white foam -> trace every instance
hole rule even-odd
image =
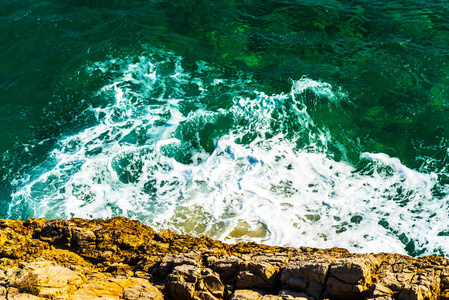
[[[242,92],[250,88],[250,79],[241,76],[234,79],[222,79],[219,72],[204,62],[197,62],[198,69],[189,73],[182,66],[180,57],[158,53],[159,61],[150,55],[140,57],[137,63],[124,59],[112,59],[89,67],[115,76],[115,80],[98,92],[98,96],[112,99],[109,106],[91,108],[99,120],[96,125],[72,136],[63,137],[44,163],[21,181],[14,182],[17,188],[9,209],[9,218],[29,217],[64,218],[74,217],[105,218],[121,215],[140,220],[159,229],[168,228],[187,234],[206,235],[230,242],[251,240],[275,245],[329,247],[337,246],[360,252],[411,252],[407,245],[410,240],[422,254],[449,253],[449,246],[439,233],[447,228],[448,198],[438,199],[432,196],[432,189],[437,183],[436,175],[419,173],[404,166],[399,160],[380,153],[363,153],[360,158],[361,170],[344,161],[334,161],[326,149],[333,139],[327,128],[319,128],[307,112],[304,94],[312,92],[315,96],[314,101],[340,101],[345,95],[328,84],[306,78],[293,82],[291,93],[269,96],[259,91],[247,98],[234,94],[233,106],[210,110],[201,102],[222,86],[240,88]],[[232,126],[211,137],[215,150],[209,154],[199,146],[194,146],[195,138],[208,123],[217,125],[220,115],[233,119]],[[185,114],[180,108],[185,101],[191,101],[197,106]],[[183,135],[181,127],[195,131],[192,142]],[[186,88],[190,84],[197,85],[199,95],[190,95]]]

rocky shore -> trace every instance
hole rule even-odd
[[[176,234],[168,230],[157,233],[152,228],[126,218],[116,218],[102,221],[78,219],[48,221],[43,219],[15,220],[0,220],[0,300],[5,299],[150,299],[255,300],[296,299],[300,300],[335,299],[449,299],[449,270],[448,259],[441,257],[426,257],[418,258],[389,254],[352,254],[345,250],[336,248],[328,249],[270,247],[253,243],[230,245],[205,237],[197,238]]]

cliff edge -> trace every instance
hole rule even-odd
[[[389,254],[351,254],[347,250],[338,248],[326,249],[272,247],[253,243],[227,244],[205,237],[197,238],[177,234],[167,230],[158,233],[137,221],[120,217],[103,221],[79,219],[47,221],[43,219],[15,220],[0,220],[0,299],[121,299],[136,300],[151,299],[254,300],[296,299],[300,300],[337,299],[374,299],[378,300],[397,299],[449,299],[449,272],[448,259],[441,257],[426,257],[418,258]]]

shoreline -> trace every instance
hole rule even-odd
[[[30,219],[26,221],[14,220],[0,220],[0,299],[150,299],[255,300],[296,299],[300,300],[337,299],[449,299],[449,258],[429,256],[417,258],[396,254],[353,254],[342,248],[321,249],[304,247],[294,248],[260,245],[255,243],[228,244],[205,237],[198,238],[177,234],[168,230],[157,232],[150,227],[124,217],[118,217],[102,221],[81,219],[60,220]]]

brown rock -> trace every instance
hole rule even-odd
[[[163,296],[161,292],[147,281],[139,278],[130,278],[118,276],[118,277],[107,278],[104,276],[96,276],[91,278],[76,291],[71,295],[70,299],[77,300],[86,299],[123,299],[132,300],[155,299],[162,300]]]
[[[180,265],[175,267],[172,273],[168,276],[167,281],[167,293],[174,299],[192,299],[195,292],[196,284],[201,276],[201,270],[199,267],[190,265]]]
[[[56,221],[48,221],[42,228],[39,234],[39,239],[50,243],[54,245],[63,245],[70,246],[71,233],[69,225],[74,224],[69,221],[54,220]]]
[[[346,258],[337,259],[331,264],[329,272],[329,278],[326,284],[326,291],[323,297],[328,297],[334,299],[360,299],[367,295],[370,287],[374,279],[373,277],[381,261],[374,256],[370,255],[365,256]]]
[[[408,299],[416,300],[420,299],[424,299],[433,300],[439,299],[440,289],[440,272],[432,269],[430,270],[426,270],[426,272],[418,272],[413,278],[410,284],[405,285],[402,291],[399,295],[399,299],[403,300]]]
[[[90,279],[85,283],[68,298],[74,300],[82,300],[93,299],[91,300],[100,299],[120,299],[123,294],[123,288],[118,284],[107,279],[94,278]]]
[[[232,295],[230,299],[231,300],[261,300],[264,294],[264,293],[259,291],[253,290],[246,290],[242,289],[240,290],[236,290]]]
[[[181,254],[173,255],[166,255],[162,260],[159,266],[159,275],[163,278],[169,273],[177,266],[184,265],[200,266],[201,257],[200,253],[196,252],[189,252]]]
[[[71,245],[74,249],[78,249],[85,252],[85,251],[94,250],[96,247],[96,236],[94,232],[88,229],[84,228],[72,227],[71,229],[70,227],[72,239],[71,240]]]
[[[162,300],[163,296],[161,292],[155,287],[146,280],[138,278],[115,277],[109,280],[119,285],[123,290],[123,298],[129,300],[159,299]]]
[[[220,298],[216,298],[213,294],[212,296],[212,293],[205,291],[199,291],[198,294],[197,298],[201,299],[202,300],[216,300]]]
[[[211,270],[209,269],[204,269],[207,270],[205,273],[203,269],[203,276],[200,281],[198,287],[201,290],[206,291],[213,295],[215,297],[219,298],[223,298],[225,294],[225,287],[223,283],[221,281],[219,276]]]
[[[247,289],[258,288],[263,289],[270,290],[274,288],[275,284],[279,277],[279,268],[267,262],[263,261],[253,261],[246,263],[242,266],[237,279],[236,286],[239,289]]]
[[[123,217],[102,221],[78,219],[49,221],[42,219],[30,219],[26,222],[11,220],[0,220],[0,299],[104,299],[161,299],[166,295],[167,299],[206,300],[252,299],[263,300],[298,299],[304,300],[333,299],[366,299],[387,300],[410,299],[449,300],[449,260],[442,257],[430,257],[414,258],[399,255],[385,254],[368,255],[352,254],[343,249],[335,248],[325,250],[309,248],[294,249],[246,243],[230,245],[205,237],[195,238],[166,231],[156,234],[153,229],[138,222]]]
[[[309,297],[308,296],[308,295],[302,292],[295,292],[287,290],[281,290],[278,295],[279,295],[283,298],[292,298],[304,300],[313,300],[313,298]]]
[[[298,260],[287,264],[282,272],[281,283],[287,290],[300,291],[304,292],[308,295],[316,299],[320,299],[325,290],[326,284],[326,280],[331,264],[333,261],[329,258],[317,259],[304,257],[304,260]]]
[[[78,288],[85,280],[84,276],[64,267],[54,265],[50,262],[36,262],[24,267],[15,281],[14,286],[18,286],[23,289],[29,287],[36,287],[40,290],[39,295],[48,298],[54,298],[59,295],[66,294],[70,294]]]
[[[243,265],[243,260],[235,256],[225,256],[216,260],[211,264],[211,268],[220,275],[220,277],[225,284],[230,284],[234,285],[236,283],[238,274],[240,269],[241,265]]]
[[[442,300],[449,300],[449,269],[446,267],[445,267],[443,272],[442,272],[441,276],[440,289],[441,287],[440,298]]]
[[[6,227],[6,228],[0,230],[0,257],[4,257],[14,259],[20,259],[28,254],[32,254],[43,250],[49,248],[48,244],[34,239],[30,236],[25,234],[24,230],[22,225],[18,228],[17,222],[3,222],[1,226],[6,226],[6,224],[10,224],[14,225],[14,229]]]
[[[271,254],[251,256],[249,263],[248,261],[240,265],[240,272],[237,279],[236,286],[237,288],[248,289],[259,288],[257,289],[271,290],[275,289],[279,284],[281,267],[284,267],[288,259],[288,256],[281,254]]]
[[[197,298],[204,299],[223,299],[226,291],[225,285],[221,281],[219,275],[215,273],[210,269],[206,268],[203,269],[199,267],[191,265],[177,265],[172,272],[167,278],[167,293],[174,299],[193,299]]]

